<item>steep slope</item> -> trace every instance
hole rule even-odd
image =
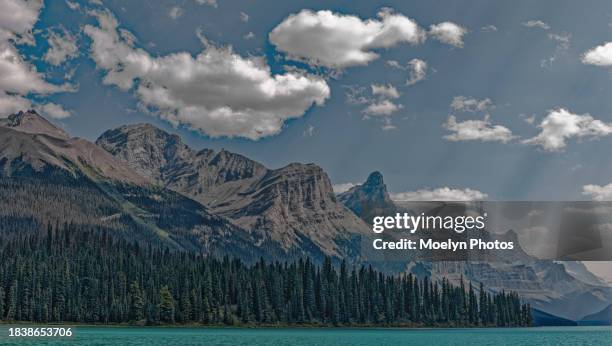
[[[317,165],[294,163],[279,169],[269,169],[257,162],[240,155],[223,150],[219,152],[205,149],[200,151],[193,150],[184,144],[178,136],[172,135],[150,125],[137,124],[106,131],[95,142],[114,156],[127,162],[131,167],[163,186],[186,195],[202,203],[214,213],[230,218],[236,224],[250,231],[259,245],[267,242],[281,246],[287,253],[294,252],[319,256],[325,254],[340,257],[356,250],[359,236],[368,234],[368,226],[343,205],[337,201],[326,173]]]
[[[94,144],[82,139],[69,137],[33,111],[12,115],[0,125],[0,219],[0,231],[41,230],[48,224],[70,223],[81,228],[92,228],[113,230],[112,234],[144,240],[173,248],[221,255],[230,254],[242,254],[247,260],[257,258],[263,253],[253,245],[249,234],[223,217],[213,215],[200,204],[175,192],[161,188],[136,172],[128,165]]]
[[[399,209],[391,200],[381,173],[376,171],[370,174],[364,184],[355,186],[345,192],[338,195],[338,200],[363,219],[366,223],[372,223],[372,218],[379,215],[381,216],[394,215]]]

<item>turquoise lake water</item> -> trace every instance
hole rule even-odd
[[[142,328],[120,327],[73,327],[74,336],[61,338],[8,338],[8,326],[1,326],[0,345],[140,345],[145,346],[170,345],[345,345],[521,345],[612,345],[612,327],[561,327],[501,329],[241,329],[219,328]]]

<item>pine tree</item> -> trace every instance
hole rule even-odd
[[[175,323],[175,301],[168,287],[169,286],[162,286],[159,292],[160,301],[159,303],[160,321],[168,323]]]

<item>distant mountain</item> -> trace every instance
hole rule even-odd
[[[570,320],[575,320],[586,314],[591,313],[612,302],[612,289],[592,275],[582,264],[558,263],[551,261],[540,261],[519,249],[510,256],[502,252],[498,255],[491,251],[486,251],[487,261],[410,261],[399,271],[408,271],[419,277],[427,276],[436,279],[446,278],[457,285],[462,278],[476,282],[481,282],[492,291],[512,290],[518,292],[540,310]],[[432,215],[451,215],[455,213],[465,213],[464,205],[460,203],[434,203],[428,202],[396,204],[390,201],[382,175],[377,171],[370,175],[365,183],[354,187],[345,193],[339,194],[338,199],[364,220],[370,220],[375,215],[393,215],[396,211],[416,212],[411,209],[417,207],[432,208],[427,212]],[[501,236],[497,236],[501,240],[519,242],[515,232],[510,230]],[[477,237],[486,238],[489,234],[485,232]],[[445,239],[446,235],[440,232],[438,235]],[[398,269],[387,265],[387,269]]]
[[[590,272],[582,262],[578,261],[561,261],[560,263],[564,266],[568,274],[585,283],[597,286],[607,286],[608,284],[603,280],[599,277]]]
[[[556,316],[545,312],[538,309],[532,309],[533,325],[538,327],[545,326],[575,326],[579,324],[574,321]]]
[[[338,194],[338,200],[340,201],[352,211],[359,216],[366,222],[371,224],[374,216],[382,216],[393,215],[400,210],[391,200],[381,173],[376,171],[368,176],[367,180],[363,184],[354,186],[346,192]]]
[[[122,127],[104,132],[95,143],[128,164],[135,170],[160,185],[190,197],[200,202],[214,213],[229,218],[232,222],[253,234],[256,244],[268,241],[279,246],[287,252],[309,254],[319,258],[323,255],[351,258],[358,248],[360,236],[369,235],[369,227],[336,199],[328,176],[321,168],[313,164],[293,163],[278,169],[269,169],[257,162],[238,154],[223,150],[218,152],[206,149],[197,151],[184,144],[178,136],[170,134],[151,125],[137,124]]]
[[[211,213],[199,203],[175,192],[155,186],[151,180],[140,175],[124,162],[117,159],[98,146],[83,139],[72,138],[33,111],[13,114],[0,122],[0,231],[25,231],[44,230],[48,224],[72,224],[80,228],[88,228],[108,231],[114,235],[143,241],[181,250],[188,250],[218,255],[242,255],[246,260],[259,258],[264,252],[253,245],[252,238],[246,231],[225,218]]]
[[[582,325],[612,325],[612,304],[605,308],[600,311],[583,317],[579,322]]]

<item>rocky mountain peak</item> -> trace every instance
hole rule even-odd
[[[41,134],[59,138],[69,138],[69,135],[64,131],[50,122],[40,115],[34,110],[29,110],[27,111],[23,111],[10,115],[5,119],[0,119],[0,126],[8,127],[21,132],[33,134]]]
[[[363,185],[365,186],[374,187],[386,188],[384,184],[383,175],[378,171],[373,171],[368,177],[366,181]]]
[[[338,195],[338,199],[346,206],[368,223],[372,222],[373,217],[379,215],[391,215],[400,209],[391,200],[384,181],[383,176],[380,172],[376,171],[369,175],[364,184],[357,185],[345,192]]]
[[[136,124],[123,126],[104,132],[95,143],[116,157],[128,162],[134,169],[144,176],[149,177],[159,182],[163,180],[162,176],[166,170],[175,168],[178,165],[187,160],[191,160],[196,154],[196,152],[183,143],[180,137],[169,133],[149,124]]]

